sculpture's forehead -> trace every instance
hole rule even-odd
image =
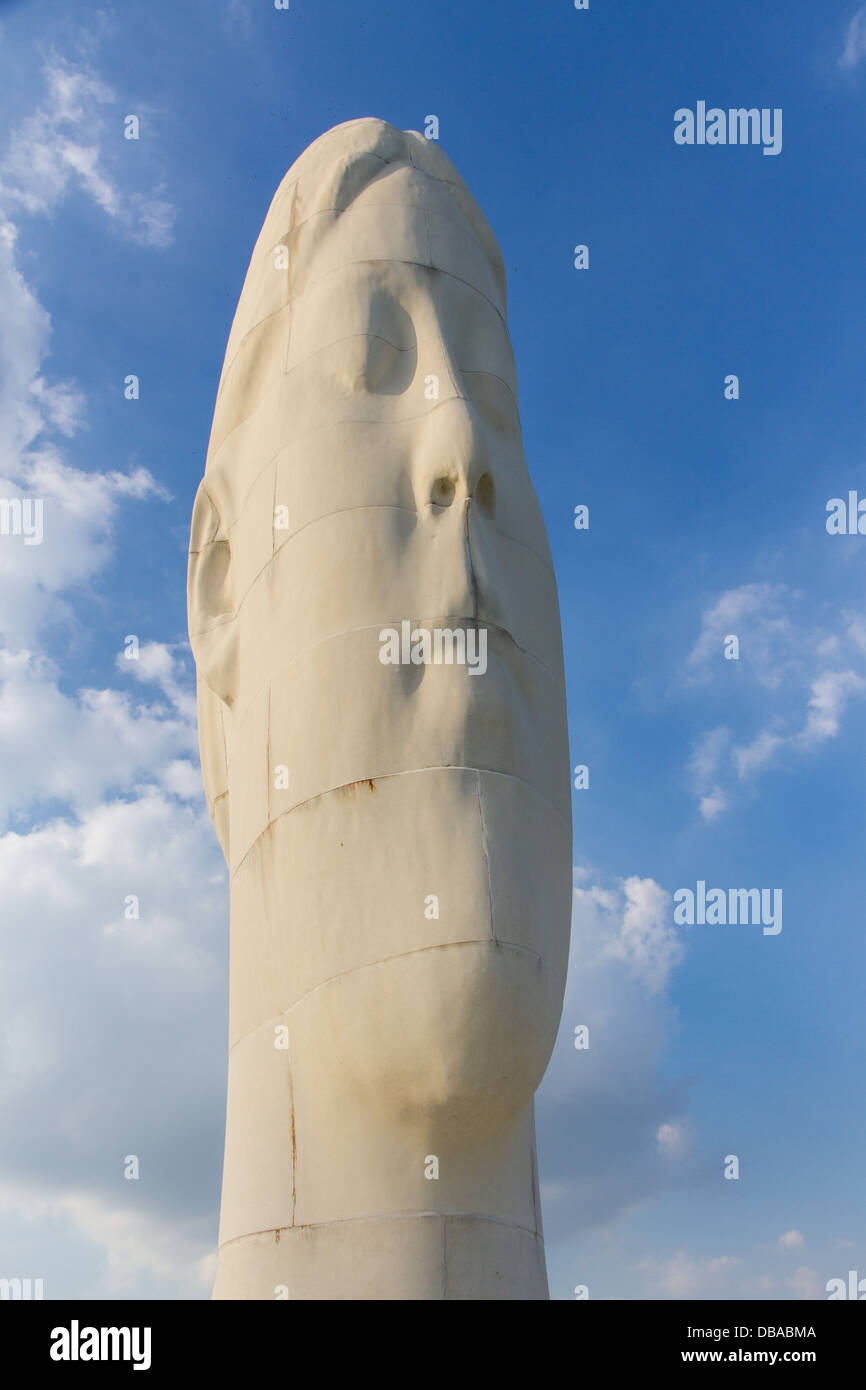
[[[364,124],[339,132],[339,150],[329,140],[305,153],[277,190],[252,256],[226,351],[206,467],[210,485],[227,517],[237,516],[251,481],[263,464],[262,449],[274,451],[309,425],[308,412],[327,409],[332,426],[346,420],[418,418],[422,411],[415,401],[389,391],[368,396],[354,357],[361,350],[338,346],[353,337],[382,338],[407,356],[438,337],[447,342],[459,370],[489,373],[516,387],[506,324],[505,276],[501,253],[481,211],[447,159],[419,136]],[[280,393],[278,420],[262,434],[256,424],[274,404],[276,391]],[[340,384],[355,379],[360,388],[347,394]]]
[[[448,273],[481,293],[505,318],[504,276],[501,266],[491,260],[470,219],[451,193],[452,186],[407,164],[384,166],[382,173],[365,187],[344,211],[326,208],[315,211],[294,226],[287,245],[290,270],[290,299],[296,299],[323,277],[347,266],[390,261],[414,264]]]

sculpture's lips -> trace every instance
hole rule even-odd
[[[384,629],[398,632],[400,639],[400,661],[404,664],[422,665],[431,664],[462,665],[467,663],[448,659],[448,643],[444,635],[455,631],[463,634],[468,650],[475,643],[476,653],[481,645],[499,658],[497,665],[501,668],[503,664],[510,668],[512,660],[516,655],[538,664],[547,674],[551,674],[547,665],[537,653],[520,644],[510,629],[488,617],[463,615],[449,615],[433,618],[403,619],[396,628]],[[424,660],[421,655],[416,659],[410,659],[413,643],[417,649],[421,645],[414,636],[423,632],[431,634],[435,651],[436,632],[441,633],[440,644],[444,660]]]
[[[499,637],[504,637],[519,650],[525,650],[519,646],[511,630],[492,619],[478,615],[450,614],[444,616],[404,619],[400,620],[398,629],[408,626],[411,632],[422,631],[432,632],[450,630],[460,630],[466,633],[475,632],[480,633],[484,632]],[[533,652],[526,655],[534,656]]]
[[[379,633],[381,664],[420,667],[433,666],[466,666],[471,674],[486,674],[488,661],[488,645],[490,640],[500,656],[504,637],[509,647],[518,649],[513,637],[507,630],[475,617],[464,615],[453,615],[434,619],[401,619],[399,627],[382,628]]]

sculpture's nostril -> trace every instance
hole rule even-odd
[[[474,497],[479,510],[487,517],[493,518],[495,514],[495,486],[491,475],[485,472],[476,485]]]
[[[434,482],[432,492],[431,499],[434,504],[440,506],[450,506],[454,499],[455,493],[455,485],[452,479],[448,477],[440,477]]]

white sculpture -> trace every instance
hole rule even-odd
[[[434,143],[371,118],[344,123],[315,141],[287,173],[272,202],[246,277],[226,352],[203,481],[195,501],[189,564],[189,629],[198,672],[200,740],[205,790],[231,876],[230,1042],[226,1139],[216,1297],[260,1299],[546,1299],[532,1101],[557,1033],[567,960],[571,887],[570,788],[560,625],[548,540],[522,451],[501,252],[463,180]]]

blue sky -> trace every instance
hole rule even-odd
[[[505,254],[526,455],[550,534],[563,614],[572,761],[590,766],[590,790],[575,792],[573,962],[560,1039],[537,1106],[552,1297],[587,1284],[591,1298],[821,1298],[827,1279],[866,1269],[862,1183],[864,734],[866,730],[866,537],[827,535],[826,502],[866,486],[862,241],[866,82],[866,5],[734,0],[722,7],[604,3],[385,5],[221,0],[106,6],[0,4],[0,423],[2,495],[45,498],[43,544],[0,536],[0,892],[4,901],[0,1108],[0,1276],[44,1277],[46,1296],[207,1297],[213,1270],[224,1110],[227,909],[224,870],[200,792],[185,606],[186,543],[227,335],[253,244],[282,173],[312,139],[337,122],[369,114],[415,130],[437,114],[441,144],[481,204]],[[701,880],[710,886],[783,889],[783,929],[674,925],[672,894]],[[783,150],[675,145],[674,111],[697,105],[783,109]],[[123,1181],[127,1153],[140,1155],[141,1180]],[[140,116],[141,139],[122,139],[127,114]],[[589,1051],[571,1046],[577,1024],[590,1025]],[[140,400],[123,399],[126,374],[140,376]],[[123,920],[127,895],[140,897],[140,921]],[[140,661],[123,659],[126,635],[140,638]],[[589,246],[589,270],[574,270],[575,244]],[[590,506],[589,530],[572,526],[577,503]],[[739,661],[723,659],[726,635],[739,636]],[[727,1154],[739,1156],[739,1180],[722,1177]],[[739,376],[740,399],[724,399],[727,374]]]

